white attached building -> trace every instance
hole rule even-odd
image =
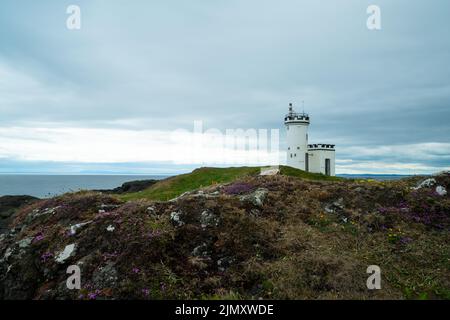
[[[310,122],[310,118],[308,114],[304,113],[295,113],[291,103],[289,106],[289,112],[285,117],[284,121],[287,129],[287,165],[296,168],[309,172],[320,173],[331,176],[335,176],[335,145],[331,144],[308,144],[308,129]]]

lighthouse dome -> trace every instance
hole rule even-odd
[[[289,106],[289,111],[287,115],[286,113],[284,120],[286,125],[287,124],[293,124],[297,123],[302,124],[309,124],[310,122],[310,118],[308,114],[304,112],[300,113],[296,113],[293,109],[292,103],[290,103]]]

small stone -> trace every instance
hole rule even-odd
[[[182,212],[172,212],[170,215],[170,219],[174,225],[179,227],[184,225],[185,224],[181,219]]]
[[[330,213],[329,214],[338,212],[344,209],[344,203],[343,205],[344,200],[343,198],[339,198],[339,199],[330,204],[327,204],[324,209],[326,213]]]
[[[6,260],[5,261],[12,255],[13,251],[11,248],[7,248],[7,249],[2,260]]]
[[[217,265],[220,272],[224,272],[226,269],[230,267],[234,260],[232,258],[226,257],[222,257],[224,258],[220,258],[217,262]]]
[[[109,232],[113,232],[115,229],[115,227],[111,225],[110,225],[105,229]]]
[[[105,210],[112,210],[117,208],[121,206],[118,205],[106,204],[101,204],[100,207],[100,209]]]
[[[445,196],[447,193],[447,189],[446,191],[445,187],[441,186],[437,186],[435,190],[438,195],[441,196]]]
[[[19,249],[20,248],[25,248],[29,247],[32,242],[33,238],[25,238],[18,242]]]
[[[78,229],[80,229],[84,226],[89,224],[93,222],[92,221],[88,221],[86,222],[85,222],[73,225],[70,226],[70,233],[71,235],[75,235]]]
[[[328,214],[334,213],[334,210],[333,210],[331,205],[327,205],[326,207],[325,205],[325,209],[324,207],[325,212],[330,213]]]
[[[337,208],[342,209],[344,208],[344,204],[343,203],[344,199],[343,198],[339,198],[337,201],[333,202],[333,206],[335,206]]]
[[[58,253],[59,254],[55,257],[55,261],[58,263],[63,263],[75,253],[76,249],[76,244],[69,244],[71,245],[67,245],[62,252]]]
[[[203,256],[203,257],[208,255],[207,246],[207,244],[205,243],[202,244],[194,248],[192,252],[192,256],[196,257]]]
[[[42,212],[38,209],[33,210],[33,218],[39,217],[45,215],[50,215],[48,214],[54,215],[56,212],[61,206],[56,206],[58,207],[50,208],[45,208]]]
[[[261,207],[262,207],[265,199],[269,191],[268,190],[268,189],[263,188],[259,188],[251,194],[249,195],[245,195],[240,197],[240,200],[244,202],[249,202],[256,206]]]
[[[201,227],[203,228],[210,227],[214,227],[218,226],[219,222],[219,218],[217,216],[210,212],[206,210],[201,213],[200,218]]]

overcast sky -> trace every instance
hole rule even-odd
[[[283,118],[289,102],[294,102],[299,112],[304,99],[305,109],[311,116],[310,143],[336,143],[337,173],[430,173],[450,168],[450,2],[446,0],[421,1],[391,0],[347,0],[343,1],[287,0],[138,1],[96,0],[46,1],[2,0],[0,4],[0,172],[105,173],[174,173],[189,170],[199,165],[220,164],[211,154],[222,154],[211,144],[199,151],[204,163],[172,161],[186,154],[187,136],[173,139],[173,131],[180,128],[193,131],[194,121],[202,121],[204,129],[280,129],[280,152],[285,148]],[[371,31],[366,28],[367,8],[371,3],[381,7],[381,31]],[[81,30],[66,29],[67,7],[72,4],[81,7]]]

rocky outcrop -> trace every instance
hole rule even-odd
[[[269,191],[269,190],[265,188],[260,188],[248,195],[244,195],[239,198],[243,202],[250,203],[257,207],[262,207]]]
[[[17,211],[21,207],[32,203],[40,199],[30,196],[2,196],[0,199],[0,234],[1,234],[7,231],[10,223],[13,219],[14,215]]]
[[[160,180],[150,179],[148,180],[139,180],[127,182],[124,183],[119,187],[109,190],[97,190],[95,191],[114,194],[120,194],[138,192],[146,189],[150,187]]]
[[[424,188],[428,188],[434,186],[436,184],[436,180],[433,178],[428,178],[422,181],[416,186],[411,189],[418,190]]]

